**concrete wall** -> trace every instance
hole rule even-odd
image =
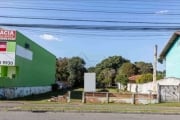
[[[149,94],[151,90],[152,92],[153,90],[153,82],[148,82],[150,83],[138,84],[129,83],[127,89],[128,91],[136,93],[134,92],[143,93]],[[162,85],[179,85],[180,83],[180,79],[174,78],[164,78],[166,79],[159,80],[158,79],[157,84]],[[157,85],[155,86],[157,87]],[[155,89],[157,90],[157,88]]]
[[[23,97],[29,95],[44,93],[51,91],[51,86],[40,86],[38,87],[21,87],[5,88],[0,88],[0,99],[5,99],[3,98],[7,99],[11,99],[14,98]]]
[[[82,95],[84,95],[84,100],[82,100],[83,102],[88,103],[122,103],[139,104],[151,104],[151,103],[153,104],[158,102],[157,95],[149,94],[139,94],[123,93],[125,94],[120,93],[116,93],[100,92],[86,92]]]

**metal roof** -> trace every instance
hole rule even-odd
[[[174,32],[170,39],[167,43],[163,50],[162,51],[159,57],[159,60],[162,61],[166,56],[168,52],[173,45],[176,41],[178,39],[176,39],[179,35],[180,37],[180,31],[175,31],[177,32]]]

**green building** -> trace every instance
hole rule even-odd
[[[24,96],[33,94],[37,94],[47,92],[51,90],[51,85],[56,82],[55,81],[55,73],[56,57],[52,54],[31,40],[19,32],[17,31],[0,29],[0,98],[12,98]]]

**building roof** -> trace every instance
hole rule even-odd
[[[179,35],[180,37],[180,31],[175,31],[177,32],[174,32],[170,39],[167,43],[163,50],[162,51],[159,57],[159,60],[162,61],[163,61],[163,60],[166,56],[170,49],[176,41],[178,39],[176,39]]]
[[[134,75],[127,78],[131,81],[136,81],[137,78],[141,76],[142,75]]]

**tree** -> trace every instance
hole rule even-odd
[[[117,74],[116,78],[116,82],[122,83],[120,84],[123,85],[125,89],[123,90],[126,90],[128,82],[128,77],[127,76],[120,73],[118,74]]]
[[[84,81],[83,82],[84,78],[84,73],[86,72],[85,63],[85,62],[82,58],[78,57],[71,57],[73,58],[69,59],[68,64],[68,71],[70,75],[69,74],[68,82],[69,82],[71,86],[77,87],[78,86],[82,86]]]
[[[69,76],[69,73],[67,69],[68,65],[68,58],[60,58],[56,60],[56,80],[61,81],[67,81]]]
[[[146,73],[148,74],[143,74],[136,79],[136,83],[145,83],[153,81],[153,77],[152,73]]]
[[[112,79],[112,73],[111,69],[107,68],[105,69],[103,69],[100,73],[97,78],[98,82],[100,85],[100,86],[104,86],[102,87],[104,88],[108,86],[110,86]]]
[[[130,61],[120,56],[112,56],[107,58],[103,60],[102,59],[102,63],[101,61],[100,63],[96,65],[95,71],[97,76],[99,76],[99,74],[102,74],[102,71],[104,71],[104,69],[108,69],[111,75],[110,74],[111,78],[111,81],[110,79],[111,83],[109,84],[114,84],[115,82],[115,80],[114,80],[116,76],[117,71],[122,64],[126,62],[128,62]],[[98,81],[100,81],[102,80],[98,77],[97,77]],[[103,75],[100,75],[100,77],[101,76]]]
[[[128,62],[130,61],[120,56],[111,56],[105,59],[100,63],[96,65],[96,68],[100,68],[98,69],[102,70],[106,68],[115,69],[116,70],[120,67],[121,67],[122,64],[126,62]]]
[[[95,72],[95,67],[90,67],[86,70],[89,72]]]
[[[131,63],[123,63],[123,64],[119,70],[119,74],[122,75],[127,75],[125,76],[129,77],[133,75],[137,74],[137,69],[135,65]]]
[[[165,71],[157,71],[157,80],[164,79],[165,75]]]
[[[135,62],[135,64],[138,69],[138,73],[141,74],[152,73],[153,71],[153,67],[152,63],[146,63],[141,61],[139,62]]]

